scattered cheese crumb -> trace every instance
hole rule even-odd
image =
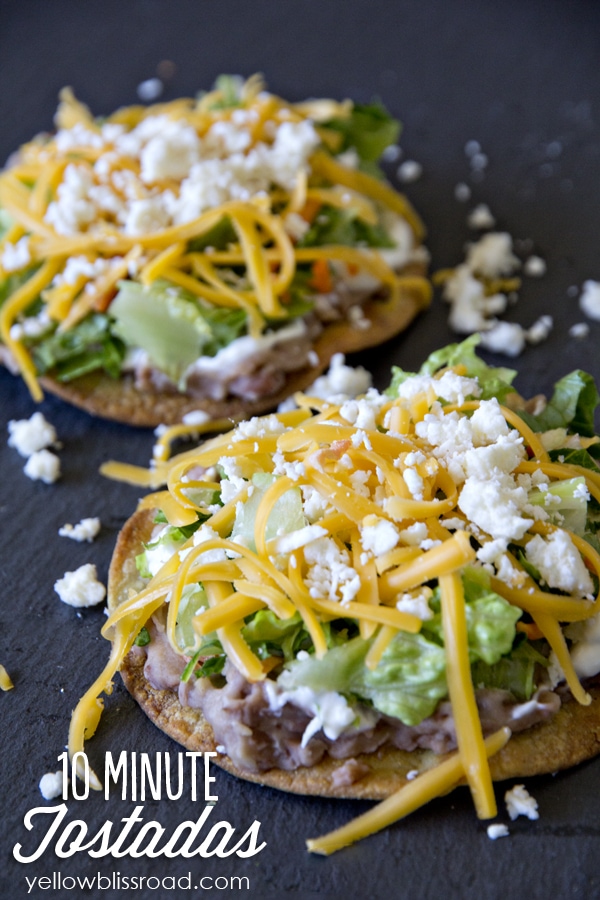
[[[600,320],[600,282],[592,280],[587,280],[584,283],[582,292],[579,299],[580,308],[585,315],[594,320]]]
[[[8,426],[9,435],[8,445],[16,449],[21,456],[28,458],[38,451],[55,444],[57,435],[55,429],[45,418],[42,413],[37,411],[28,419],[9,421]]]
[[[47,773],[40,778],[39,787],[42,796],[47,800],[52,800],[62,795],[63,789],[63,775],[61,771],[58,771],[53,773]]]
[[[51,484],[58,480],[60,476],[60,459],[54,454],[44,448],[31,454],[28,459],[24,467],[24,472],[31,480],[40,480],[47,484]]]
[[[397,177],[404,183],[411,183],[417,181],[421,176],[423,172],[423,167],[419,162],[412,160],[406,160],[397,168]]]
[[[89,563],[81,566],[73,572],[66,572],[63,577],[55,582],[54,588],[62,602],[75,607],[86,607],[96,605],[104,600],[106,593],[105,587],[98,581],[96,566]]]
[[[158,78],[154,77],[141,82],[137,88],[137,92],[138,96],[142,102],[150,102],[156,99],[162,95],[164,87],[162,81]]]
[[[509,829],[505,824],[499,823],[490,824],[487,829],[487,835],[491,840],[495,840],[502,837],[509,836]]]
[[[465,182],[460,182],[455,186],[454,195],[456,200],[460,202],[466,202],[470,199],[471,195],[471,189]]]
[[[59,536],[67,537],[79,542],[87,541],[92,542],[99,532],[101,527],[100,519],[96,517],[82,519],[78,524],[74,526],[68,523],[61,527],[58,532]]]
[[[546,262],[540,256],[532,255],[524,262],[523,270],[525,274],[531,277],[540,277],[546,274],[547,268]]]
[[[495,225],[495,219],[487,205],[483,203],[481,203],[472,210],[467,219],[468,226],[473,229],[480,230],[492,229]]]
[[[201,426],[210,420],[210,415],[203,410],[192,410],[184,415],[182,418],[182,422],[187,425]]]
[[[589,324],[582,322],[581,323],[577,323],[570,327],[569,332],[569,336],[578,339],[584,339],[589,335],[590,331]]]
[[[524,785],[515,785],[512,789],[506,792],[504,798],[510,818],[514,821],[520,814],[531,820],[537,820],[539,817],[537,800],[529,794]]]

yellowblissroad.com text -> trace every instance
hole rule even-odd
[[[191,872],[181,875],[123,875],[119,872],[111,872],[108,876],[98,872],[94,875],[71,875],[52,871],[49,875],[25,876],[28,895],[38,891],[60,890],[77,892],[82,890],[115,891],[250,891],[250,879],[245,875],[195,875]]]
[[[93,890],[102,891],[110,890],[133,891],[194,891],[198,890],[209,891],[250,891],[250,882],[247,876],[230,876],[226,875],[214,876],[189,873],[177,876],[165,875],[166,876],[126,875],[116,871],[109,874],[98,873],[87,876],[73,876],[56,871],[44,876],[24,876],[27,887],[27,894],[51,889],[69,891]]]

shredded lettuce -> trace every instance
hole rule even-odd
[[[588,494],[584,476],[551,483],[546,491],[535,489],[529,492],[528,499],[530,503],[545,509],[554,524],[560,525],[581,536],[585,533],[587,520]]]
[[[212,356],[242,333],[246,327],[246,315],[242,310],[210,307],[188,292],[163,280],[158,280],[148,287],[132,281],[121,281],[118,294],[111,304],[110,313],[114,320],[113,330],[129,347],[139,347],[146,351],[152,362],[175,382],[179,381],[188,367],[202,355]]]
[[[521,417],[536,431],[545,431],[558,428],[567,428],[571,431],[585,437],[591,437],[595,435],[594,417],[600,398],[593,377],[581,370],[575,370],[558,381],[555,385],[553,395],[542,412],[536,415],[520,412]]]
[[[417,374],[430,375],[445,367],[464,366],[466,377],[477,378],[482,391],[480,399],[490,399],[494,396],[501,404],[509,394],[515,391],[511,384],[516,376],[516,370],[500,367],[489,367],[475,352],[480,339],[479,335],[475,334],[459,343],[448,345],[434,352],[425,360],[418,373],[407,372],[397,367],[392,367],[392,380],[386,393],[393,397],[397,396],[400,385],[407,379]]]
[[[291,663],[279,680],[285,688],[308,686],[315,690],[330,690],[349,696],[368,700],[381,712],[399,719],[406,725],[416,725],[433,713],[439,701],[447,696],[446,665],[438,588],[430,604],[435,611],[434,618],[424,623],[421,633],[415,635],[400,631],[388,646],[375,670],[366,668],[364,661],[372,642],[358,637],[330,649],[321,660],[311,656]],[[515,625],[522,612],[489,589],[486,574],[468,570],[463,577],[465,595],[470,663],[493,666],[511,651],[516,635]]]
[[[332,244],[350,246],[367,246],[379,248],[392,248],[396,246],[381,225],[371,225],[358,218],[349,211],[330,206],[324,205],[320,210],[310,228],[298,243],[298,247],[310,247],[328,245]]]
[[[68,331],[55,330],[51,335],[31,343],[33,359],[40,375],[51,371],[61,381],[67,382],[94,371],[102,370],[114,378],[118,378],[125,352],[122,342],[111,333],[109,317],[101,313],[95,313],[88,316]]]
[[[394,119],[380,102],[375,102],[367,105],[355,104],[349,116],[336,118],[324,123],[325,128],[338,132],[342,136],[341,144],[337,152],[343,152],[349,149],[355,149],[365,168],[372,168],[387,147],[397,142],[401,131],[400,123]]]

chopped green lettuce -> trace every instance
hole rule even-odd
[[[600,399],[593,377],[581,370],[575,370],[558,381],[555,385],[553,396],[541,413],[534,415],[525,412],[519,413],[534,431],[545,431],[558,428],[566,428],[582,436],[590,437],[595,434],[594,415]]]
[[[121,282],[118,293],[111,305],[110,312],[114,320],[113,330],[129,347],[139,347],[146,351],[152,362],[175,382],[179,381],[188,367],[201,356],[212,356],[245,331],[247,319],[244,310],[210,307],[188,292],[163,280],[158,280],[148,288],[130,280]]]
[[[398,718],[406,725],[415,725],[432,714],[440,700],[447,696],[446,663],[440,607],[439,589],[430,603],[435,612],[434,618],[424,623],[421,633],[415,635],[400,631],[388,646],[375,670],[366,668],[364,661],[372,642],[358,637],[330,649],[321,660],[312,656],[292,662],[279,680],[286,689],[305,685],[315,690],[330,690],[371,701],[374,707],[383,713]],[[516,635],[515,625],[522,612],[489,589],[487,574],[468,569],[463,578],[465,597],[470,663],[493,666],[511,651]],[[510,666],[506,672],[513,678]]]
[[[34,362],[39,373],[53,372],[60,381],[67,382],[96,370],[102,370],[114,378],[118,379],[125,350],[121,341],[111,334],[109,317],[101,313],[95,313],[88,316],[72,328],[64,332],[56,330],[49,336],[31,343]]]
[[[579,535],[583,536],[586,529],[588,500],[588,495],[584,476],[554,482],[544,491],[537,489],[530,491],[528,497],[529,502],[544,509],[549,514],[551,522],[562,526]]]
[[[418,374],[425,375],[432,375],[442,368],[460,365],[465,367],[465,373],[467,377],[477,378],[482,392],[481,399],[490,399],[494,397],[503,403],[507,395],[514,392],[512,382],[517,374],[515,370],[502,367],[489,367],[476,353],[476,348],[480,340],[479,335],[475,334],[470,336],[462,342],[448,345],[432,353],[421,366]],[[392,367],[392,381],[385,393],[395,398],[398,394],[399,386],[408,378],[412,377],[417,373],[407,372],[397,367]]]
[[[310,247],[327,245],[364,246],[380,248],[393,248],[395,244],[381,225],[371,225],[358,218],[351,211],[325,205],[320,209],[318,214],[308,230],[298,243],[298,247]]]
[[[394,119],[380,102],[376,102],[367,105],[355,104],[349,116],[336,118],[324,123],[325,128],[338,132],[343,138],[338,152],[343,152],[349,149],[355,149],[362,163],[367,164],[375,164],[386,148],[398,140],[401,129],[400,123]]]
[[[237,506],[235,519],[231,535],[231,540],[240,542],[253,550],[256,549],[254,539],[254,524],[259,505],[267,489],[275,481],[275,476],[265,473],[256,473],[252,480],[254,490],[246,502]],[[267,521],[266,530],[266,540],[300,529],[306,524],[303,508],[300,488],[290,488],[275,503]]]

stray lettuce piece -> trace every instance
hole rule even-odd
[[[378,710],[387,715],[394,716],[407,725],[416,725],[433,713],[439,701],[447,696],[445,649],[421,634],[398,633],[385,651],[379,664],[373,671],[363,666],[352,682],[352,691],[369,699]]]
[[[555,385],[554,393],[544,410],[536,416],[520,411],[521,417],[536,431],[545,431],[557,428],[567,428],[572,432],[588,437],[595,435],[594,414],[600,399],[593,377],[581,370],[576,370],[560,379]]]
[[[549,661],[539,653],[535,649],[529,642],[524,641],[508,656],[504,656],[493,665],[489,665],[481,660],[474,663],[472,667],[472,677],[475,688],[495,688],[510,691],[517,700],[524,702],[530,699],[535,689],[535,669],[537,664],[547,666]]]
[[[109,318],[100,312],[88,316],[68,331],[62,332],[56,330],[49,336],[43,337],[37,342],[32,342],[32,354],[37,370],[42,374],[52,370],[58,379],[66,382],[93,371],[101,369],[114,378],[119,378],[124,352],[123,344],[111,334]]]
[[[330,649],[321,660],[313,656],[291,663],[277,681],[287,690],[306,685],[316,691],[332,691],[369,700],[382,713],[398,718],[407,725],[415,725],[433,713],[440,699],[447,695],[445,672],[446,665],[444,648],[422,636],[399,632],[387,648],[377,668],[371,672],[363,663],[371,643],[358,637]]]
[[[218,76],[215,82],[214,89],[220,93],[220,97],[211,104],[210,108],[214,110],[233,108],[241,106],[242,102],[241,98],[244,81],[240,76],[224,74]]]
[[[393,248],[395,244],[380,225],[371,225],[357,218],[349,211],[330,206],[322,206],[306,234],[298,241],[298,246],[303,247],[324,246],[322,245],[368,246],[382,248]]]
[[[4,279],[0,279],[0,306],[34,274],[39,266],[35,266],[19,272],[9,273]],[[37,301],[33,301],[32,306],[39,302],[39,297]],[[29,314],[32,311],[28,310]]]
[[[250,497],[243,503],[237,504],[235,519],[231,535],[231,541],[238,541],[255,551],[254,532],[254,526],[257,510],[267,489],[275,481],[275,476],[267,473],[256,473],[252,480],[254,489]],[[299,488],[293,487],[286,491],[274,504],[266,524],[266,540],[298,530],[306,524],[302,502],[302,495]]]
[[[362,163],[374,163],[379,159],[386,148],[398,140],[401,129],[400,123],[394,119],[379,101],[368,105],[355,104],[349,116],[336,118],[324,123],[325,128],[338,132],[343,137],[338,153],[354,147]]]
[[[512,605],[489,588],[487,572],[467,567],[462,576],[465,601],[469,655],[471,663],[481,659],[489,665],[496,663],[501,657],[511,651],[516,635],[515,625],[523,613],[520,609]],[[424,622],[422,632],[425,635],[443,643],[443,632],[441,616],[441,597],[439,587],[429,603],[435,614],[431,620]]]
[[[140,631],[134,642],[135,645],[142,647],[147,645],[151,642],[151,638],[148,630],[144,625]]]
[[[188,246],[188,251],[200,252],[204,251],[207,247],[211,247],[217,250],[226,250],[230,244],[237,241],[237,235],[229,217],[225,216],[206,232],[190,240]]]
[[[202,355],[213,355],[222,347],[231,342],[245,328],[246,316],[243,311],[207,307],[191,294],[163,280],[158,280],[148,288],[132,281],[122,281],[119,286],[119,292],[111,304],[110,311],[114,319],[113,331],[130,347],[140,347],[147,352],[152,362],[175,382],[179,382],[187,368]]]
[[[262,659],[272,656],[282,656],[285,661],[291,661],[304,643],[309,644],[306,640],[308,635],[303,626],[303,622],[300,614],[296,613],[288,619],[281,620],[270,610],[259,610],[242,629],[242,635],[253,651]]]
[[[514,392],[512,382],[517,374],[515,370],[502,367],[489,367],[475,352],[480,339],[478,333],[470,336],[462,342],[448,345],[432,353],[422,365],[418,374],[425,375],[432,375],[441,368],[460,365],[465,367],[465,376],[477,378],[482,391],[481,398],[486,399],[496,398],[499,402],[503,403],[507,395]],[[406,372],[398,367],[392,367],[392,382],[385,393],[393,397],[397,396],[399,387],[407,378],[412,377],[415,373]]]
[[[356,679],[360,680],[360,673],[364,666],[364,660],[370,646],[370,642],[358,637],[350,641],[331,647],[325,655],[320,659],[312,655],[300,660],[295,660],[286,667],[286,671],[278,678],[278,683],[287,689],[305,686],[317,691],[333,691],[344,694],[352,693],[352,685]]]
[[[178,646],[182,652],[188,655],[196,652],[205,640],[197,634],[193,627],[193,618],[208,606],[208,600],[202,584],[191,584],[184,587],[177,615],[177,620],[175,628],[175,635]]]
[[[582,536],[586,529],[588,501],[588,493],[584,476],[551,483],[546,491],[535,489],[529,492],[528,499],[530,503],[544,508],[550,517],[550,521]]]

